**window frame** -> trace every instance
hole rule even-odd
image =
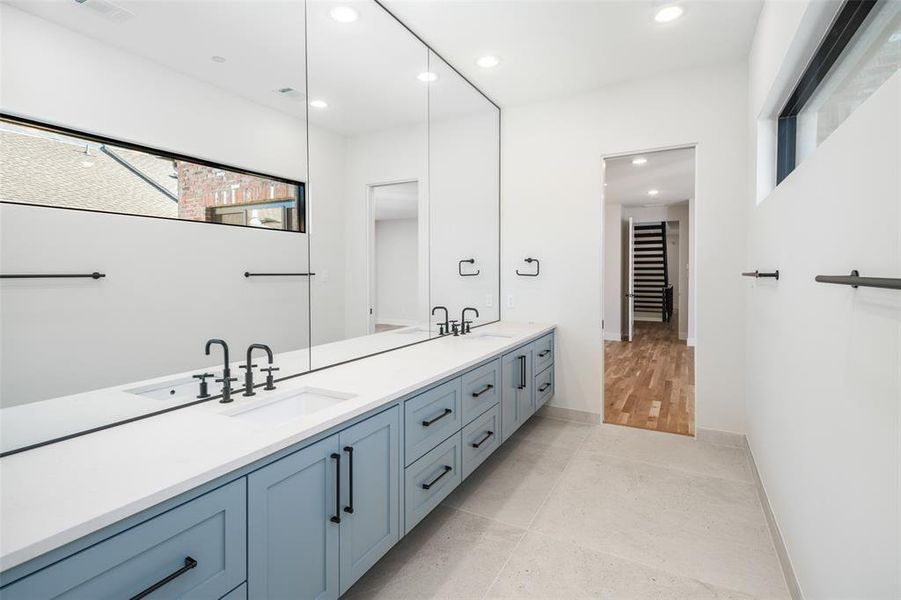
[[[178,161],[187,162],[202,166],[275,181],[295,186],[297,190],[296,204],[298,219],[298,230],[284,229],[274,229],[237,224],[149,215],[75,207],[0,200],[0,204],[28,206],[145,218],[160,219],[172,222],[194,223],[298,234],[307,234],[306,195],[305,182],[246,169],[131,142],[90,133],[62,126],[54,125],[4,112],[0,112],[0,121],[76,138],[103,145],[118,147]]]
[[[827,77],[832,67],[842,55],[851,40],[863,24],[867,17],[880,0],[845,0],[837,15],[790,95],[778,117],[776,175],[776,185],[782,182],[797,166],[797,117],[822,83]]]

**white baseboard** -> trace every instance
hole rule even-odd
[[[605,332],[602,338],[606,341],[623,341],[623,337],[622,334],[615,333],[611,332]]]
[[[696,346],[696,339],[693,337],[687,337],[686,340],[687,346],[692,347]]]
[[[742,448],[748,458],[759,500],[762,506],[768,526],[786,583],[789,592],[793,600],[805,600],[799,584],[779,527],[758,471],[755,459],[749,445],[746,435],[733,432],[709,429],[697,428],[696,439],[700,441],[727,446]]]

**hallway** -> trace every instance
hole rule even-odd
[[[694,435],[694,349],[678,338],[675,319],[669,323],[636,321],[634,342],[605,341],[605,403],[604,422],[686,435]]]

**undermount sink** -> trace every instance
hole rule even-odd
[[[195,399],[199,391],[198,381],[191,377],[165,381],[125,390],[128,393],[156,400],[186,400]]]
[[[498,341],[507,340],[513,337],[512,335],[495,333],[472,333],[465,335],[466,339],[474,339],[485,340]]]
[[[257,403],[250,406],[234,408],[222,414],[255,423],[271,425],[282,423],[300,417],[309,415],[326,409],[351,399],[356,395],[334,391],[314,388],[305,388],[291,393]]]

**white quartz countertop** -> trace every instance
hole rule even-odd
[[[501,322],[477,328],[470,336],[450,336],[296,377],[279,383],[276,391],[262,392],[250,400],[235,393],[235,401],[226,405],[211,401],[13,455],[0,459],[0,571],[5,571],[290,446],[430,384],[554,330],[549,324]],[[268,425],[228,416],[238,407],[267,402],[281,395],[306,388],[317,388],[353,395],[350,399],[310,415]]]

